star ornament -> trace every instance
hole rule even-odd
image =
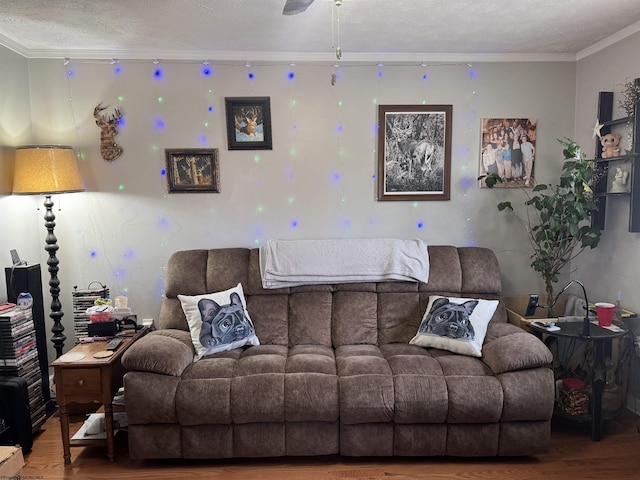
[[[596,121],[595,125],[593,129],[593,133],[592,138],[595,138],[596,136],[599,138],[601,138],[601,131],[600,131],[604,125],[602,124],[600,124],[599,119],[596,119]]]

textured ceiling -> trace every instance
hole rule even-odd
[[[0,43],[28,57],[139,58],[267,60],[271,59],[312,60],[334,60],[334,47],[339,45],[344,53],[343,60],[384,59],[454,55],[556,54],[574,55],[623,30],[626,34],[640,31],[640,0],[343,0],[342,7],[335,7],[333,0],[317,0],[303,13],[291,16],[281,15],[284,0],[0,0]],[[338,37],[336,9],[339,13],[339,42]]]

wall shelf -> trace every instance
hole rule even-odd
[[[596,186],[594,191],[598,204],[598,211],[592,215],[592,225],[597,226],[603,231],[605,227],[607,201],[607,197],[617,197],[628,196],[630,204],[629,221],[629,232],[640,232],[640,152],[638,148],[638,141],[640,141],[640,124],[638,120],[640,109],[640,102],[636,102],[633,115],[613,119],[613,92],[599,92],[598,105],[598,120],[602,127],[600,131],[602,136],[612,133],[617,133],[613,128],[629,124],[632,130],[631,135],[631,144],[627,153],[615,157],[601,158],[602,148],[599,137],[596,141],[595,149],[596,171],[603,176]],[[631,166],[629,178],[629,192],[609,192],[609,173],[610,165],[616,162],[628,162]],[[640,78],[635,78],[634,84],[640,88]]]

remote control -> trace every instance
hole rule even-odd
[[[545,323],[538,321],[534,321],[530,324],[537,327],[542,328],[548,331],[556,331],[560,330],[560,327],[551,322],[547,322]]]
[[[123,337],[114,337],[114,338],[110,340],[107,344],[106,349],[108,351],[115,351],[120,346],[124,339]]]

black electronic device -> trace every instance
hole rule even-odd
[[[33,443],[33,435],[31,413],[28,394],[27,380],[21,377],[0,377],[0,416],[5,419],[6,423],[11,429],[11,444],[20,444],[24,454],[31,451]]]
[[[535,315],[536,310],[538,306],[539,296],[538,294],[530,294],[528,304],[524,316],[527,317]]]
[[[135,315],[129,315],[123,319],[118,321],[121,330],[128,330],[132,329],[136,331],[142,328],[142,325],[138,325],[137,322],[137,316]]]
[[[123,337],[115,337],[112,339],[107,343],[106,350],[110,351],[114,351],[118,349],[118,348],[122,343],[124,339]]]
[[[114,337],[120,330],[120,326],[118,321],[114,320],[99,322],[92,322],[88,324],[88,335],[92,337]]]

